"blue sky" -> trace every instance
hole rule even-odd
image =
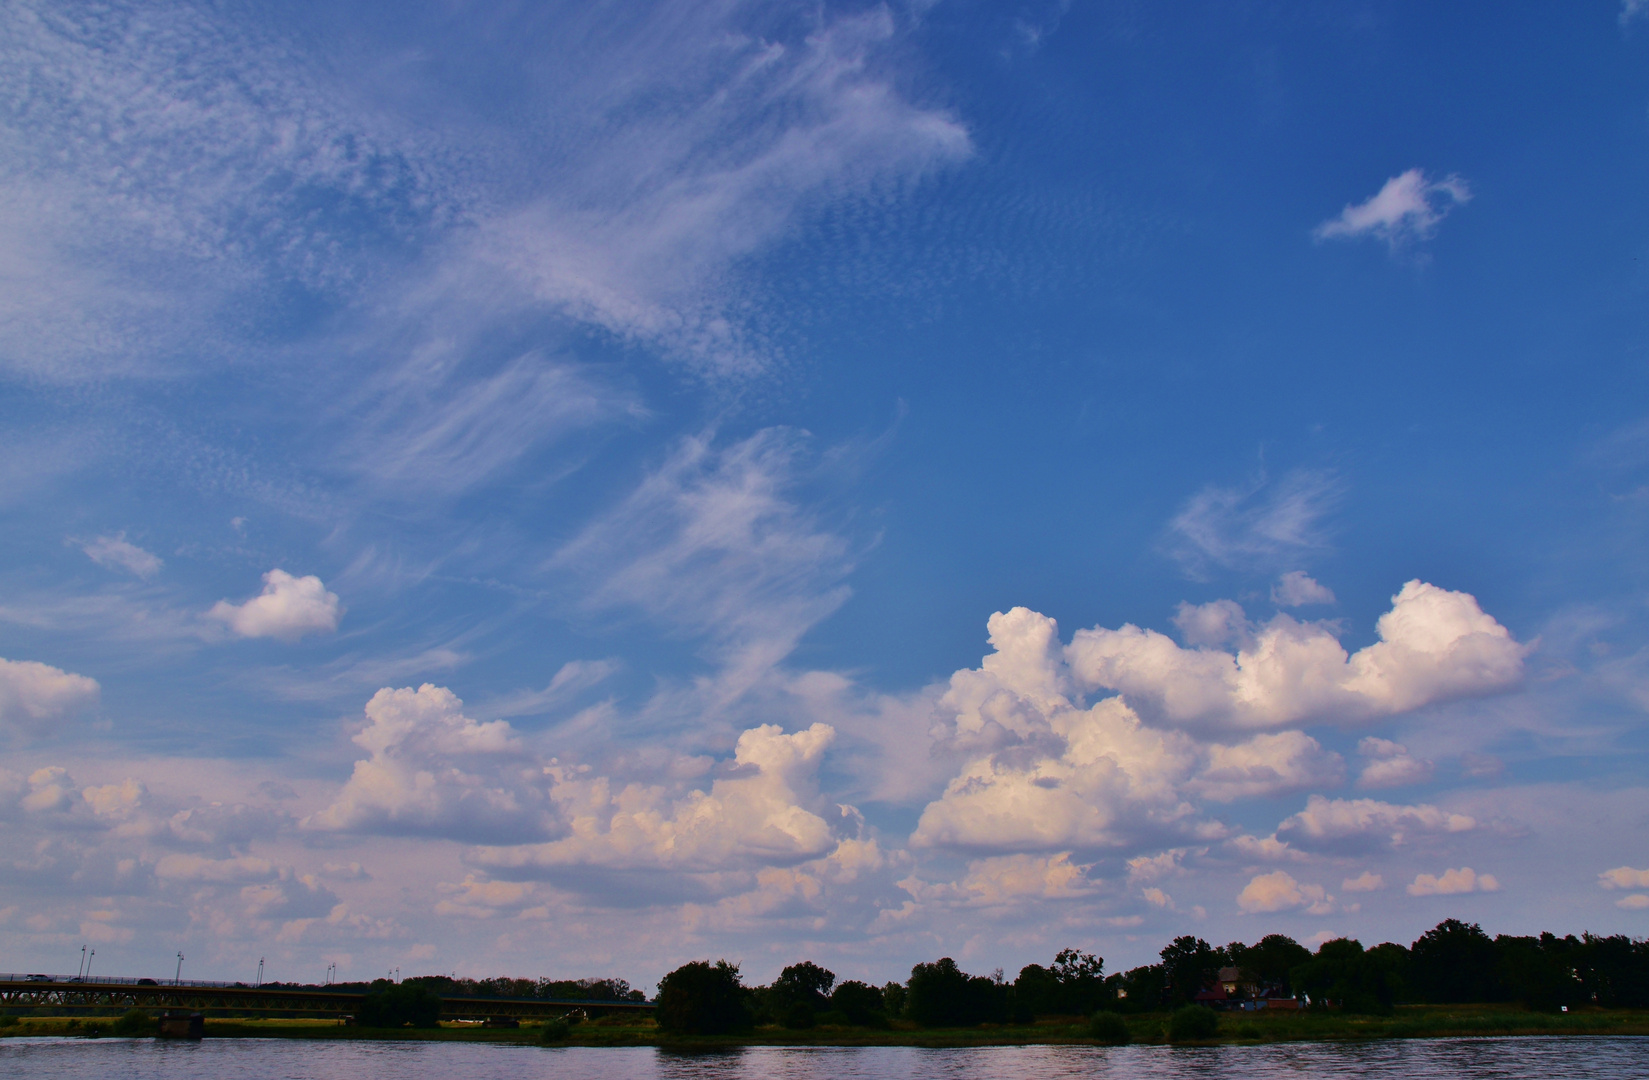
[[[182,948],[203,974],[368,975],[390,968],[653,979],[684,959],[728,955],[759,980],[802,957],[878,982],[940,955],[1011,972],[1071,944],[1130,967],[1171,937],[1407,940],[1449,915],[1502,931],[1646,932],[1649,411],[1643,348],[1649,304],[1649,6],[1628,2],[1438,9],[1430,5],[848,4],[12,5],[0,20],[0,722],[6,741],[0,772],[0,942],[15,969],[60,970],[89,941],[110,969],[142,974]]]

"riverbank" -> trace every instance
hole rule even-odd
[[[1649,1011],[1586,1009],[1564,1014],[1534,1012],[1503,1005],[1405,1006],[1386,1018],[1328,1013],[1223,1013],[1213,1044],[1257,1044],[1287,1042],[1548,1035],[1649,1036]],[[702,1049],[748,1046],[910,1046],[935,1048],[1004,1045],[1092,1044],[1086,1023],[1078,1018],[1052,1018],[1028,1025],[991,1025],[966,1029],[922,1029],[898,1020],[889,1028],[821,1027],[803,1031],[767,1026],[739,1036],[680,1038],[662,1034],[651,1020],[625,1016],[574,1025],[556,1046],[667,1046]],[[370,1029],[317,1020],[208,1018],[205,1037],[363,1041],[382,1040],[541,1044],[543,1028],[530,1023],[514,1029],[487,1028],[475,1023],[447,1022],[434,1029]],[[0,1036],[88,1036],[107,1033],[113,1018],[26,1017],[0,1030]],[[1167,1014],[1153,1013],[1125,1017],[1133,1043],[1166,1043]]]

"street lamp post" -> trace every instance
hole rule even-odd
[[[174,979],[174,986],[180,986],[181,966],[184,959],[184,955],[180,950],[177,954],[177,966]]]

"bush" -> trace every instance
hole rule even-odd
[[[360,1026],[378,1028],[434,1028],[438,1026],[442,1005],[441,998],[421,983],[409,982],[394,984],[382,979],[373,984],[373,989],[366,994],[357,1013],[357,1022]]]
[[[1200,1005],[1188,1005],[1176,1011],[1171,1016],[1168,1031],[1168,1037],[1170,1042],[1183,1042],[1202,1041],[1214,1038],[1218,1028],[1218,1017],[1211,1009]]]
[[[545,1022],[540,1032],[540,1042],[547,1044],[555,1044],[565,1041],[570,1033],[571,1025],[566,1017],[554,1017]]]
[[[674,1034],[697,1035],[728,1034],[747,1030],[753,1025],[746,1001],[747,990],[739,983],[739,967],[721,959],[713,966],[707,961],[691,962],[669,973],[660,981],[655,1018],[660,1029]]]
[[[120,1037],[143,1037],[155,1034],[156,1025],[152,1017],[137,1008],[126,1012],[113,1023],[111,1030],[113,1034]]]
[[[1101,1011],[1092,1016],[1089,1026],[1089,1033],[1091,1038],[1103,1045],[1127,1045],[1132,1038],[1127,1022],[1117,1012]]]
[[[17,1016],[12,1014],[7,1013],[5,1014],[0,1014],[0,1028],[7,1028],[18,1025],[19,1021]]]

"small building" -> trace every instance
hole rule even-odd
[[[1234,966],[1220,968],[1215,979],[1227,998],[1254,998],[1259,996],[1260,988],[1252,975]]]

